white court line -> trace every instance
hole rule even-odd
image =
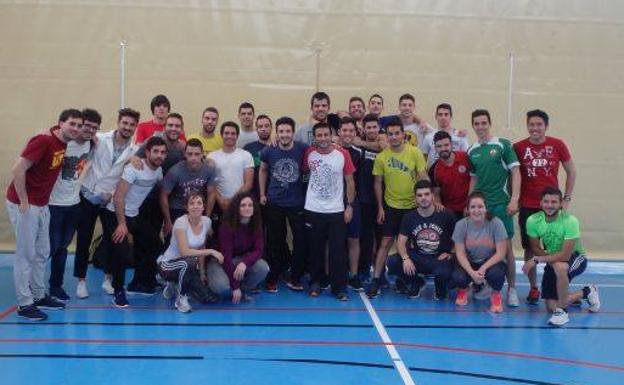
[[[386,331],[376,312],[365,293],[360,292],[359,295],[365,306],[369,315],[371,318],[377,331],[381,338],[392,360],[395,367],[399,373],[405,385],[416,385],[408,370]]]
[[[602,287],[611,288],[624,288],[624,284],[608,284],[594,283],[597,287],[602,288]],[[570,286],[577,287],[581,287],[590,285],[592,283],[571,283]],[[529,285],[531,284],[523,282],[521,283],[516,283],[516,286],[527,287],[531,286]]]

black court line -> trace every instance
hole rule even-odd
[[[204,356],[177,356],[155,355],[93,355],[71,354],[0,354],[0,358],[36,358],[65,359],[116,359],[139,360],[203,360]]]
[[[483,374],[474,372],[458,371],[419,367],[409,367],[409,371],[441,374],[495,380],[534,385],[565,385],[560,383],[548,382],[523,378]],[[387,369],[394,369],[394,366],[382,364],[350,361],[323,360],[315,359],[273,359],[251,358],[235,358],[235,360],[243,360],[267,362],[278,362],[299,363],[320,364],[346,366],[365,367]]]
[[[45,322],[35,323],[24,321],[16,321],[12,322],[0,322],[0,326],[5,325],[55,326],[101,326],[124,327],[238,327],[279,328],[342,328],[373,329],[374,325],[366,324],[344,323],[321,324],[315,323],[190,323],[168,322],[89,322],[77,321],[55,322]],[[407,324],[383,325],[388,329],[463,329],[470,330],[474,329],[521,330],[556,330],[561,328],[545,325],[448,325],[426,324],[415,325]],[[620,331],[624,330],[624,326],[564,326],[563,328],[567,330],[587,330]]]

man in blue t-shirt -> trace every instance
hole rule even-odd
[[[290,268],[291,272],[290,279],[287,283],[288,287],[297,291],[304,290],[301,281],[305,268],[305,235],[303,209],[305,198],[305,193],[302,179],[303,173],[303,160],[307,145],[293,140],[295,127],[295,121],[291,118],[286,116],[276,120],[277,146],[266,147],[260,154],[259,184],[260,204],[266,207],[265,223],[267,228],[268,238],[268,254],[267,258],[270,268],[266,283],[266,291],[271,292],[277,292],[279,276]],[[293,236],[292,262],[290,258],[291,253],[286,242],[286,224],[288,220]]]

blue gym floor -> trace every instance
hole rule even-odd
[[[132,384],[191,383],[240,385],[245,384],[355,384],[563,384],[624,385],[624,266],[616,263],[595,263],[573,284],[595,283],[599,286],[603,309],[597,314],[588,313],[587,307],[570,309],[570,323],[560,330],[546,325],[548,316],[543,307],[523,305],[496,315],[487,312],[488,302],[472,302],[465,308],[457,310],[452,301],[439,303],[432,300],[431,282],[419,300],[396,296],[389,288],[366,309],[367,299],[352,291],[347,303],[340,303],[325,291],[320,298],[312,299],[305,293],[295,293],[282,286],[277,294],[261,293],[242,305],[195,306],[191,314],[182,314],[174,310],[173,304],[158,295],[151,297],[129,297],[131,308],[116,310],[100,288],[102,273],[89,269],[89,299],[75,300],[75,281],[71,275],[73,260],[68,261],[65,289],[73,297],[65,311],[48,311],[49,321],[36,323],[20,320],[15,314],[11,256],[0,254],[0,384]],[[526,280],[520,276],[519,291],[523,298],[527,291]]]

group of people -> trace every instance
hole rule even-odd
[[[103,232],[99,247],[105,256],[103,290],[112,296],[115,307],[128,307],[127,294],[154,295],[159,289],[182,312],[191,311],[189,296],[202,303],[230,300],[237,304],[253,291],[277,292],[282,279],[290,290],[305,291],[314,298],[328,288],[339,301],[349,300],[348,290],[363,291],[372,299],[389,286],[386,275],[396,275],[395,291],[413,299],[419,297],[428,275],[434,276],[434,300],[448,300],[450,290],[456,289],[455,305],[465,307],[470,297],[490,300],[490,312],[503,312],[503,285],[507,279],[506,305],[513,307],[520,303],[515,285],[515,260],[511,244],[514,233],[513,217],[517,212],[525,260],[522,270],[529,278],[528,304],[540,303],[535,266],[545,264],[540,294],[551,314],[549,323],[560,327],[569,321],[567,306],[586,300],[592,313],[600,309],[598,289],[592,284],[570,293],[569,282],[588,266],[577,219],[568,212],[577,172],[565,142],[546,135],[550,117],[540,109],[527,112],[528,138],[515,143],[493,135],[490,113],[482,108],[472,112],[471,122],[478,141],[471,145],[465,131],[454,129],[452,106],[444,102],[436,107],[434,128],[415,113],[415,99],[410,93],[400,96],[397,114],[383,115],[384,99],[376,93],[365,103],[361,97],[351,97],[347,110],[330,113],[330,97],[318,91],[310,99],[311,118],[298,128],[292,118],[284,115],[274,122],[267,114],[257,114],[251,102],[239,105],[237,122],[227,121],[219,125],[219,109],[210,106],[203,111],[199,133],[187,133],[182,115],[172,112],[168,97],[158,94],[150,103],[152,118],[141,123],[139,112],[129,108],[119,110],[116,129],[100,134],[101,115],[92,109],[62,111],[57,125],[31,138],[13,169],[13,180],[7,191],[7,209],[16,234],[14,276],[19,316],[36,321],[48,318],[41,309],[63,309],[70,297],[63,288],[67,249],[77,231],[74,271],[77,298],[89,297],[86,280],[95,225],[99,217]],[[558,175],[560,164],[565,172],[565,191],[559,190]],[[47,258],[52,259],[48,291],[44,277]],[[135,271],[126,287],[125,274],[130,259]],[[394,245],[398,253],[387,257]]]

